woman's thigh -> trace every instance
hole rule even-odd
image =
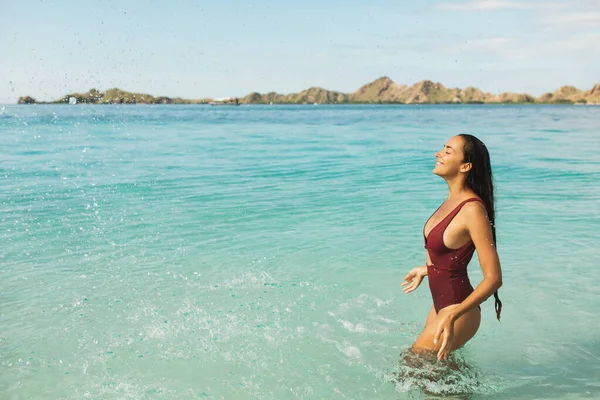
[[[435,307],[432,305],[429,313],[428,314],[425,325],[425,327],[429,326],[435,319],[437,315],[436,310],[435,312]]]
[[[461,347],[476,334],[480,324],[481,316],[479,308],[474,308],[463,315],[454,322],[454,338],[451,346],[451,350],[455,350]],[[423,350],[438,351],[441,344],[441,341],[436,344],[432,343],[437,330],[439,321],[447,315],[450,311],[459,305],[452,305],[442,309],[431,321],[429,317],[426,326],[413,345],[413,349],[417,350]]]

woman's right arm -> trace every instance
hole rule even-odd
[[[402,286],[404,286],[403,291],[407,294],[417,289],[423,279],[427,274],[427,266],[420,266],[414,268],[408,272],[404,279]]]

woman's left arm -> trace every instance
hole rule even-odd
[[[470,237],[475,246],[483,274],[483,279],[480,283],[468,297],[455,308],[451,312],[454,321],[471,309],[478,306],[495,293],[502,285],[502,275],[500,263],[493,237],[492,227],[483,204],[476,202],[466,204],[463,208],[465,213],[466,227]]]
[[[468,297],[456,307],[450,311],[444,320],[440,321],[436,334],[434,336],[434,343],[437,343],[440,338],[442,338],[442,343],[438,352],[438,359],[446,359],[449,353],[450,347],[450,343],[453,338],[453,324],[457,319],[471,309],[478,306],[495,293],[502,285],[502,274],[499,259],[493,237],[492,228],[484,206],[479,203],[474,202],[466,204],[463,208],[466,221],[466,227],[471,239],[475,246],[483,273],[483,279],[480,283]]]

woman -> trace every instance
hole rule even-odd
[[[448,197],[426,222],[423,232],[425,243],[427,265],[412,269],[406,276],[403,283],[405,293],[410,293],[418,287],[423,278],[427,275],[434,303],[427,318],[425,328],[413,345],[413,350],[418,353],[436,351],[438,360],[446,360],[450,352],[461,347],[474,336],[480,325],[481,313],[479,305],[494,293],[496,314],[499,321],[502,305],[496,292],[502,286],[502,274],[495,243],[493,182],[489,154],[484,144],[473,135],[461,134],[450,139],[441,151],[436,153],[436,162],[433,172],[446,180],[449,190]],[[483,280],[474,290],[470,283],[467,274],[467,265],[476,249],[483,273]]]

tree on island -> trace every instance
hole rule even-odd
[[[17,104],[35,104],[37,103],[36,99],[30,96],[23,96],[18,98]]]

